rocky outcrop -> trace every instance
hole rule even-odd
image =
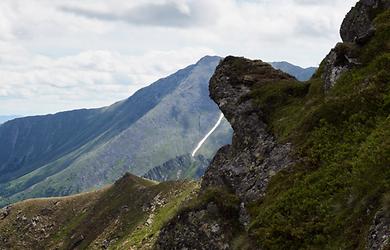
[[[390,1],[386,0],[362,0],[357,3],[346,16],[341,26],[340,33],[343,42],[348,42],[365,43],[368,39],[374,35],[375,31],[373,21],[379,9],[386,8],[390,8]]]
[[[323,72],[322,77],[324,81],[324,91],[326,92],[330,90],[343,73],[352,68],[361,64],[358,59],[357,55],[355,53],[355,48],[366,44],[375,34],[375,29],[373,21],[377,14],[381,10],[390,8],[390,0],[361,0],[351,10],[346,16],[341,26],[340,33],[343,43],[337,44],[326,57],[323,62]]]
[[[233,191],[244,202],[260,199],[264,194],[270,177],[293,163],[290,153],[291,146],[287,144],[278,144],[273,135],[269,133],[263,112],[254,106],[250,93],[252,87],[283,80],[293,80],[293,77],[274,69],[270,65],[259,60],[254,61],[243,58],[227,57],[218,67],[210,82],[210,95],[220,108],[233,127],[234,132],[232,144],[219,150],[205,174],[202,184],[202,191],[212,186],[221,186]]]
[[[201,185],[201,197],[206,195],[213,189],[226,190],[234,195],[238,200],[237,204],[233,206],[234,216],[227,216],[221,207],[216,206],[213,202],[206,202],[199,206],[180,213],[161,231],[156,247],[158,249],[231,249],[232,240],[239,228],[243,228],[248,224],[250,219],[246,210],[246,205],[250,202],[260,199],[264,196],[270,178],[278,172],[294,163],[294,159],[290,156],[291,144],[279,144],[267,128],[265,114],[256,107],[250,95],[252,87],[284,80],[295,80],[295,78],[278,70],[273,69],[270,65],[259,60],[253,60],[229,56],[220,63],[210,82],[210,96],[217,103],[234,130],[232,145],[223,146],[217,153],[206,172]],[[220,198],[225,203],[225,198]]]
[[[326,57],[323,62],[324,66],[324,72],[322,76],[324,83],[324,88],[325,92],[332,88],[343,73],[350,69],[354,66],[360,64],[353,52],[355,44],[349,43],[338,43],[335,48],[331,50],[329,54]]]

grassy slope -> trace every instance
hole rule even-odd
[[[380,208],[389,211],[390,203],[390,71],[390,10],[375,18],[377,31],[375,37],[363,47],[355,48],[362,65],[344,74],[330,92],[324,95],[322,87],[321,67],[314,78],[305,84],[293,82],[282,82],[253,90],[253,95],[259,107],[268,114],[268,122],[272,131],[280,140],[293,142],[296,156],[303,160],[291,168],[276,175],[272,180],[265,198],[261,201],[252,205],[251,213],[254,219],[248,231],[265,249],[360,249],[365,247],[368,230],[374,215]],[[342,46],[353,46],[346,44]]]
[[[99,191],[61,198],[40,199],[30,200],[18,203],[12,206],[10,215],[0,222],[0,240],[5,242],[3,246],[6,249],[53,249],[57,247],[61,249],[100,249],[104,245],[109,245],[111,249],[136,249],[140,248],[147,249],[151,247],[165,221],[175,214],[180,204],[197,189],[197,184],[193,182],[168,182],[159,184],[127,174],[114,184]]]

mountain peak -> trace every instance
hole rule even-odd
[[[203,64],[212,62],[219,61],[223,58],[219,56],[215,56],[207,55],[205,56],[200,59],[199,60],[196,64],[199,65],[199,64]]]

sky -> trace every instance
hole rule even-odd
[[[188,65],[195,63],[204,55],[218,55],[223,57],[229,55],[243,56],[264,61],[287,61],[303,67],[317,66],[335,44],[340,41],[339,28],[344,16],[358,0],[169,0],[28,0],[0,0],[0,115],[35,115],[82,108],[102,107],[128,97],[137,90]]]

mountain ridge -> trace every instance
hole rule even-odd
[[[4,124],[0,127],[1,149],[0,158],[2,163],[0,167],[1,176],[0,193],[0,204],[5,204],[9,202],[32,197],[65,195],[79,192],[104,185],[114,181],[125,172],[129,171],[141,175],[151,168],[173,157],[189,152],[199,135],[191,131],[206,130],[212,121],[211,117],[218,111],[218,107],[209,99],[207,87],[208,80],[220,58],[209,56],[190,66],[170,76],[159,80],[150,86],[137,91],[133,96],[102,109],[79,110],[51,115],[25,118]],[[205,147],[203,153],[211,155],[223,143],[227,143],[229,139],[229,126],[227,122],[216,135],[221,138]],[[180,85],[195,89],[193,94],[184,99],[185,90],[179,88]],[[161,142],[168,143],[168,134],[173,142],[183,146],[166,148]],[[147,158],[143,157],[140,150],[149,151],[147,143],[155,148]],[[144,132],[147,127],[151,132],[167,136],[166,138],[152,137]],[[28,135],[17,137],[21,132],[28,133],[33,136],[32,143],[27,142]],[[195,121],[190,113],[186,114],[185,109],[190,110],[192,105],[195,116],[200,121]],[[12,143],[16,138],[23,138],[23,143],[16,143],[16,147],[21,147],[16,150]],[[47,121],[57,134],[51,135],[52,129],[41,125]],[[143,148],[135,145],[142,141]],[[56,120],[58,124],[51,124],[52,119]],[[35,126],[37,132],[29,132]],[[34,125],[34,121],[42,123],[38,125]],[[184,133],[192,135],[185,138]],[[59,130],[65,126],[66,131]],[[177,107],[176,102],[182,104]],[[33,125],[28,124],[31,120]],[[163,132],[164,128],[168,133]]]

